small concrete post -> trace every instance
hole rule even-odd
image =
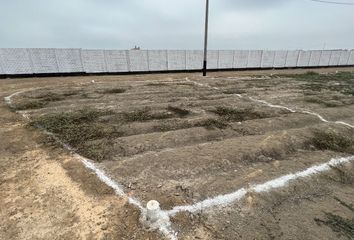
[[[148,202],[146,207],[147,209],[147,213],[146,211],[147,217],[147,221],[150,221],[148,222],[153,223],[159,220],[160,216],[159,217],[160,210],[160,206],[159,202],[155,200],[152,200]]]

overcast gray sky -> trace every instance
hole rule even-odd
[[[39,47],[125,49],[138,45],[145,49],[201,49],[203,42],[203,32],[205,0],[52,0],[0,0],[0,47]],[[346,6],[317,3],[307,0],[210,0],[210,49],[311,49],[334,48],[354,48],[354,6]],[[354,0],[345,0],[349,2]]]

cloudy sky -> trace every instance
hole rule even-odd
[[[0,0],[0,47],[40,47],[122,49],[128,49],[138,45],[145,49],[201,49],[203,42],[203,32],[205,0],[51,0]],[[333,5],[313,2],[309,0],[210,0],[210,39],[209,45],[211,49],[305,49],[354,48],[354,6]],[[354,0],[342,0],[349,2]]]

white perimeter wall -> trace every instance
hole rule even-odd
[[[195,70],[202,69],[203,61],[203,51],[199,50],[188,50],[190,51],[186,51],[186,69],[189,70]]]
[[[81,53],[80,49],[55,49],[55,54],[58,66],[58,69],[60,73],[85,72],[84,71],[83,66],[81,58]]]
[[[209,52],[208,50],[207,61],[207,68],[210,69],[218,69],[219,59],[219,51],[217,50],[210,50]]]
[[[330,60],[331,60],[332,52],[333,51],[322,51],[320,61],[319,66],[329,66]]]
[[[331,66],[338,66],[339,64],[340,59],[342,51],[340,50],[333,50],[331,56],[331,58],[329,64]]]
[[[108,72],[105,61],[105,55],[103,50],[82,50],[81,53],[82,60],[84,71],[88,73],[95,73],[104,72]]]
[[[149,71],[167,71],[168,69],[168,64],[167,51],[165,50],[149,50],[148,53],[148,58],[149,68],[148,66]]]
[[[275,52],[274,63],[274,67],[277,68],[281,68],[285,67],[287,55],[288,53],[288,51],[287,51],[280,50]]]
[[[319,66],[321,56],[322,52],[321,50],[313,50],[315,51],[311,51],[311,55],[309,63],[309,66]]]
[[[55,52],[55,49],[51,49],[47,48],[49,49],[29,49],[29,53],[32,65],[33,74],[34,73],[57,73],[59,72],[59,68],[58,63]]]
[[[260,68],[261,66],[261,64],[263,52],[262,50],[250,50],[249,53],[248,58],[248,62],[247,67],[250,68]]]
[[[302,51],[302,49],[299,53],[299,57],[297,65],[299,67],[308,67],[310,62],[311,55],[311,51]]]
[[[235,51],[234,52],[234,63],[233,68],[238,69],[242,69],[247,68],[248,62],[249,50],[237,50]]]
[[[218,65],[218,69],[232,69],[234,64],[234,51],[232,50],[221,50],[217,52],[219,52]]]
[[[261,65],[262,68],[273,68],[274,65],[275,55],[276,52],[274,51],[263,51]]]
[[[0,75],[23,74],[78,73],[82,72],[91,73],[106,73],[163,71],[186,70],[201,70],[203,63],[203,51],[197,50],[98,50],[76,49],[51,49],[47,48],[39,49],[33,48],[29,49],[9,48],[4,48],[0,50]],[[208,69],[234,69],[257,68],[312,67],[339,66],[354,65],[354,51],[350,50],[311,50],[307,51],[299,50],[280,50],[276,51],[264,50],[209,50],[208,57]]]
[[[128,64],[129,61],[128,60],[127,52],[123,50],[106,50],[103,52],[104,58],[104,62],[103,60],[102,64],[105,64],[105,68],[109,73],[122,72],[127,72],[129,71]]]
[[[354,51],[351,51],[348,61],[347,65],[348,64],[349,65],[353,65],[354,63]]]
[[[186,51],[184,50],[168,50],[167,55],[168,53],[168,70],[186,70]]]
[[[288,51],[286,60],[285,67],[296,67],[298,63],[299,59],[300,51],[294,50],[296,51]]]
[[[31,74],[33,73],[32,66],[28,50],[26,49],[0,49],[0,59],[1,69],[4,74],[27,74],[27,73]]]

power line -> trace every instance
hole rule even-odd
[[[354,3],[346,2],[329,1],[324,0],[311,0],[309,1],[324,3],[329,4],[344,5],[350,5],[354,6]]]

